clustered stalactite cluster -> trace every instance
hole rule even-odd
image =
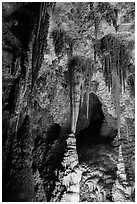
[[[113,97],[115,109],[116,109],[117,118],[118,134],[120,140],[120,98],[121,90],[122,88],[125,93],[125,83],[127,79],[127,77],[129,73],[129,66],[131,62],[131,59],[129,55],[128,51],[126,47],[122,41],[116,37],[116,35],[109,34],[104,36],[97,42],[96,48],[98,56],[101,58],[103,74],[104,76],[106,85],[111,92]]]
[[[106,85],[109,87],[109,91],[112,87],[112,80],[113,76],[112,71],[116,72],[120,79],[120,84],[122,88],[123,86],[123,90],[125,90],[125,82],[128,70],[128,65],[130,64],[130,60],[126,47],[117,37],[110,34],[109,34],[100,39],[97,46],[98,55],[99,54],[100,54],[102,59],[102,67],[106,83]]]

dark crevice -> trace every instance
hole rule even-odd
[[[102,105],[99,99],[96,94],[92,93],[90,95],[89,112],[90,110],[89,117],[89,124],[79,132],[76,136],[76,142],[79,158],[84,156],[84,152],[88,151],[88,149],[94,148],[99,145],[111,145],[116,135],[117,131],[115,131],[115,134],[110,131],[107,135],[101,135],[101,128],[104,122],[105,118],[102,108]],[[83,108],[82,112],[84,110]]]

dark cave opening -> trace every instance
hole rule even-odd
[[[95,93],[91,93],[90,95],[89,112],[90,110],[89,117],[89,122],[87,126],[81,130],[76,134],[76,142],[77,150],[79,158],[80,158],[82,154],[84,156],[85,153],[88,149],[93,148],[99,145],[111,145],[111,144],[114,139],[116,135],[117,134],[113,134],[113,137],[110,131],[110,134],[104,135],[101,134],[101,128],[104,122],[105,118],[102,108],[102,105],[98,97]],[[117,132],[116,130],[115,133]]]

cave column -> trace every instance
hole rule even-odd
[[[117,172],[117,178],[114,185],[113,186],[112,191],[113,197],[113,201],[116,202],[131,202],[132,200],[131,198],[132,188],[128,186],[127,178],[126,175],[125,170],[125,166],[123,157],[122,152],[122,147],[123,146],[119,145],[119,152],[117,168],[118,169]],[[118,181],[122,180],[121,181],[121,182]]]
[[[79,167],[78,160],[78,156],[76,148],[76,142],[75,135],[72,133],[71,133],[68,138],[67,141],[67,151],[64,156],[63,165],[65,169],[65,174],[63,178],[62,184],[66,187],[66,190],[61,200],[61,202],[79,202],[80,192],[80,185],[79,185],[81,178],[81,171]]]
[[[63,178],[62,184],[66,187],[66,190],[62,198],[61,202],[79,202],[80,200],[80,184],[82,172],[79,166],[78,155],[76,147],[76,140],[75,135],[77,123],[78,116],[79,112],[80,100],[80,89],[82,78],[81,79],[81,74],[78,72],[76,72],[74,76],[73,74],[74,83],[72,83],[73,85],[71,92],[72,96],[71,107],[71,132],[73,133],[69,134],[69,135],[66,141],[67,143],[67,150],[64,156],[63,165],[65,169],[65,174]]]

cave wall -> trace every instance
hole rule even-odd
[[[8,172],[4,170],[3,179],[6,186],[9,179],[11,184],[5,188],[4,195],[4,200],[7,199],[6,195],[9,191],[8,201],[60,201],[65,188],[61,182],[64,175],[64,171],[62,163],[66,147],[66,140],[67,136],[70,132],[70,105],[68,80],[66,80],[67,64],[67,57],[65,54],[59,61],[55,55],[54,49],[49,35],[48,46],[54,52],[45,53],[41,69],[39,71],[38,79],[35,84],[36,85],[32,99],[32,107],[29,127],[22,125],[26,114],[26,109],[24,108],[21,114],[21,118],[19,124],[19,130],[16,136],[8,138],[9,150],[8,164],[4,163],[3,168],[8,166]],[[78,153],[81,158],[81,166],[83,169],[81,184],[81,201],[97,201],[91,198],[98,195],[100,187],[105,186],[103,192],[108,192],[105,200],[112,201],[112,187],[116,179],[117,165],[118,149],[111,144],[117,133],[116,116],[112,97],[106,86],[102,73],[98,71],[92,76],[92,81],[97,82],[98,86],[94,91],[91,86],[91,99],[89,107],[89,119],[87,115],[86,97],[81,106],[77,126],[77,136],[81,132],[82,141],[80,150]],[[124,140],[122,144],[127,175],[128,183],[132,186],[134,182],[134,142],[135,138],[134,129],[134,98],[130,98],[130,94],[127,86],[126,93],[121,93],[121,99],[120,103],[121,109],[121,133]],[[6,76],[10,76],[9,60],[11,63],[11,56],[4,55],[3,62],[7,64],[4,68],[3,76],[5,77],[3,85],[3,98],[5,102],[12,83],[12,79],[8,82]],[[8,127],[9,119],[8,113],[4,111],[3,116],[3,144],[6,144],[7,135],[6,128]],[[90,177],[94,180],[94,172],[98,177],[99,189],[95,189],[91,186]],[[125,141],[126,129],[128,129],[129,137]],[[102,144],[109,137],[111,138],[108,144]],[[100,142],[96,141],[96,136],[103,138]],[[6,145],[3,147],[3,158],[5,155],[5,149]],[[93,124],[93,129],[88,129],[90,124]],[[108,179],[109,185],[102,183]],[[6,179],[7,173],[11,176]],[[61,130],[59,131],[56,127],[61,127]],[[88,143],[83,146],[83,141]],[[15,149],[10,149],[12,145]],[[99,172],[95,173],[98,168]],[[88,184],[88,188],[85,180]]]

